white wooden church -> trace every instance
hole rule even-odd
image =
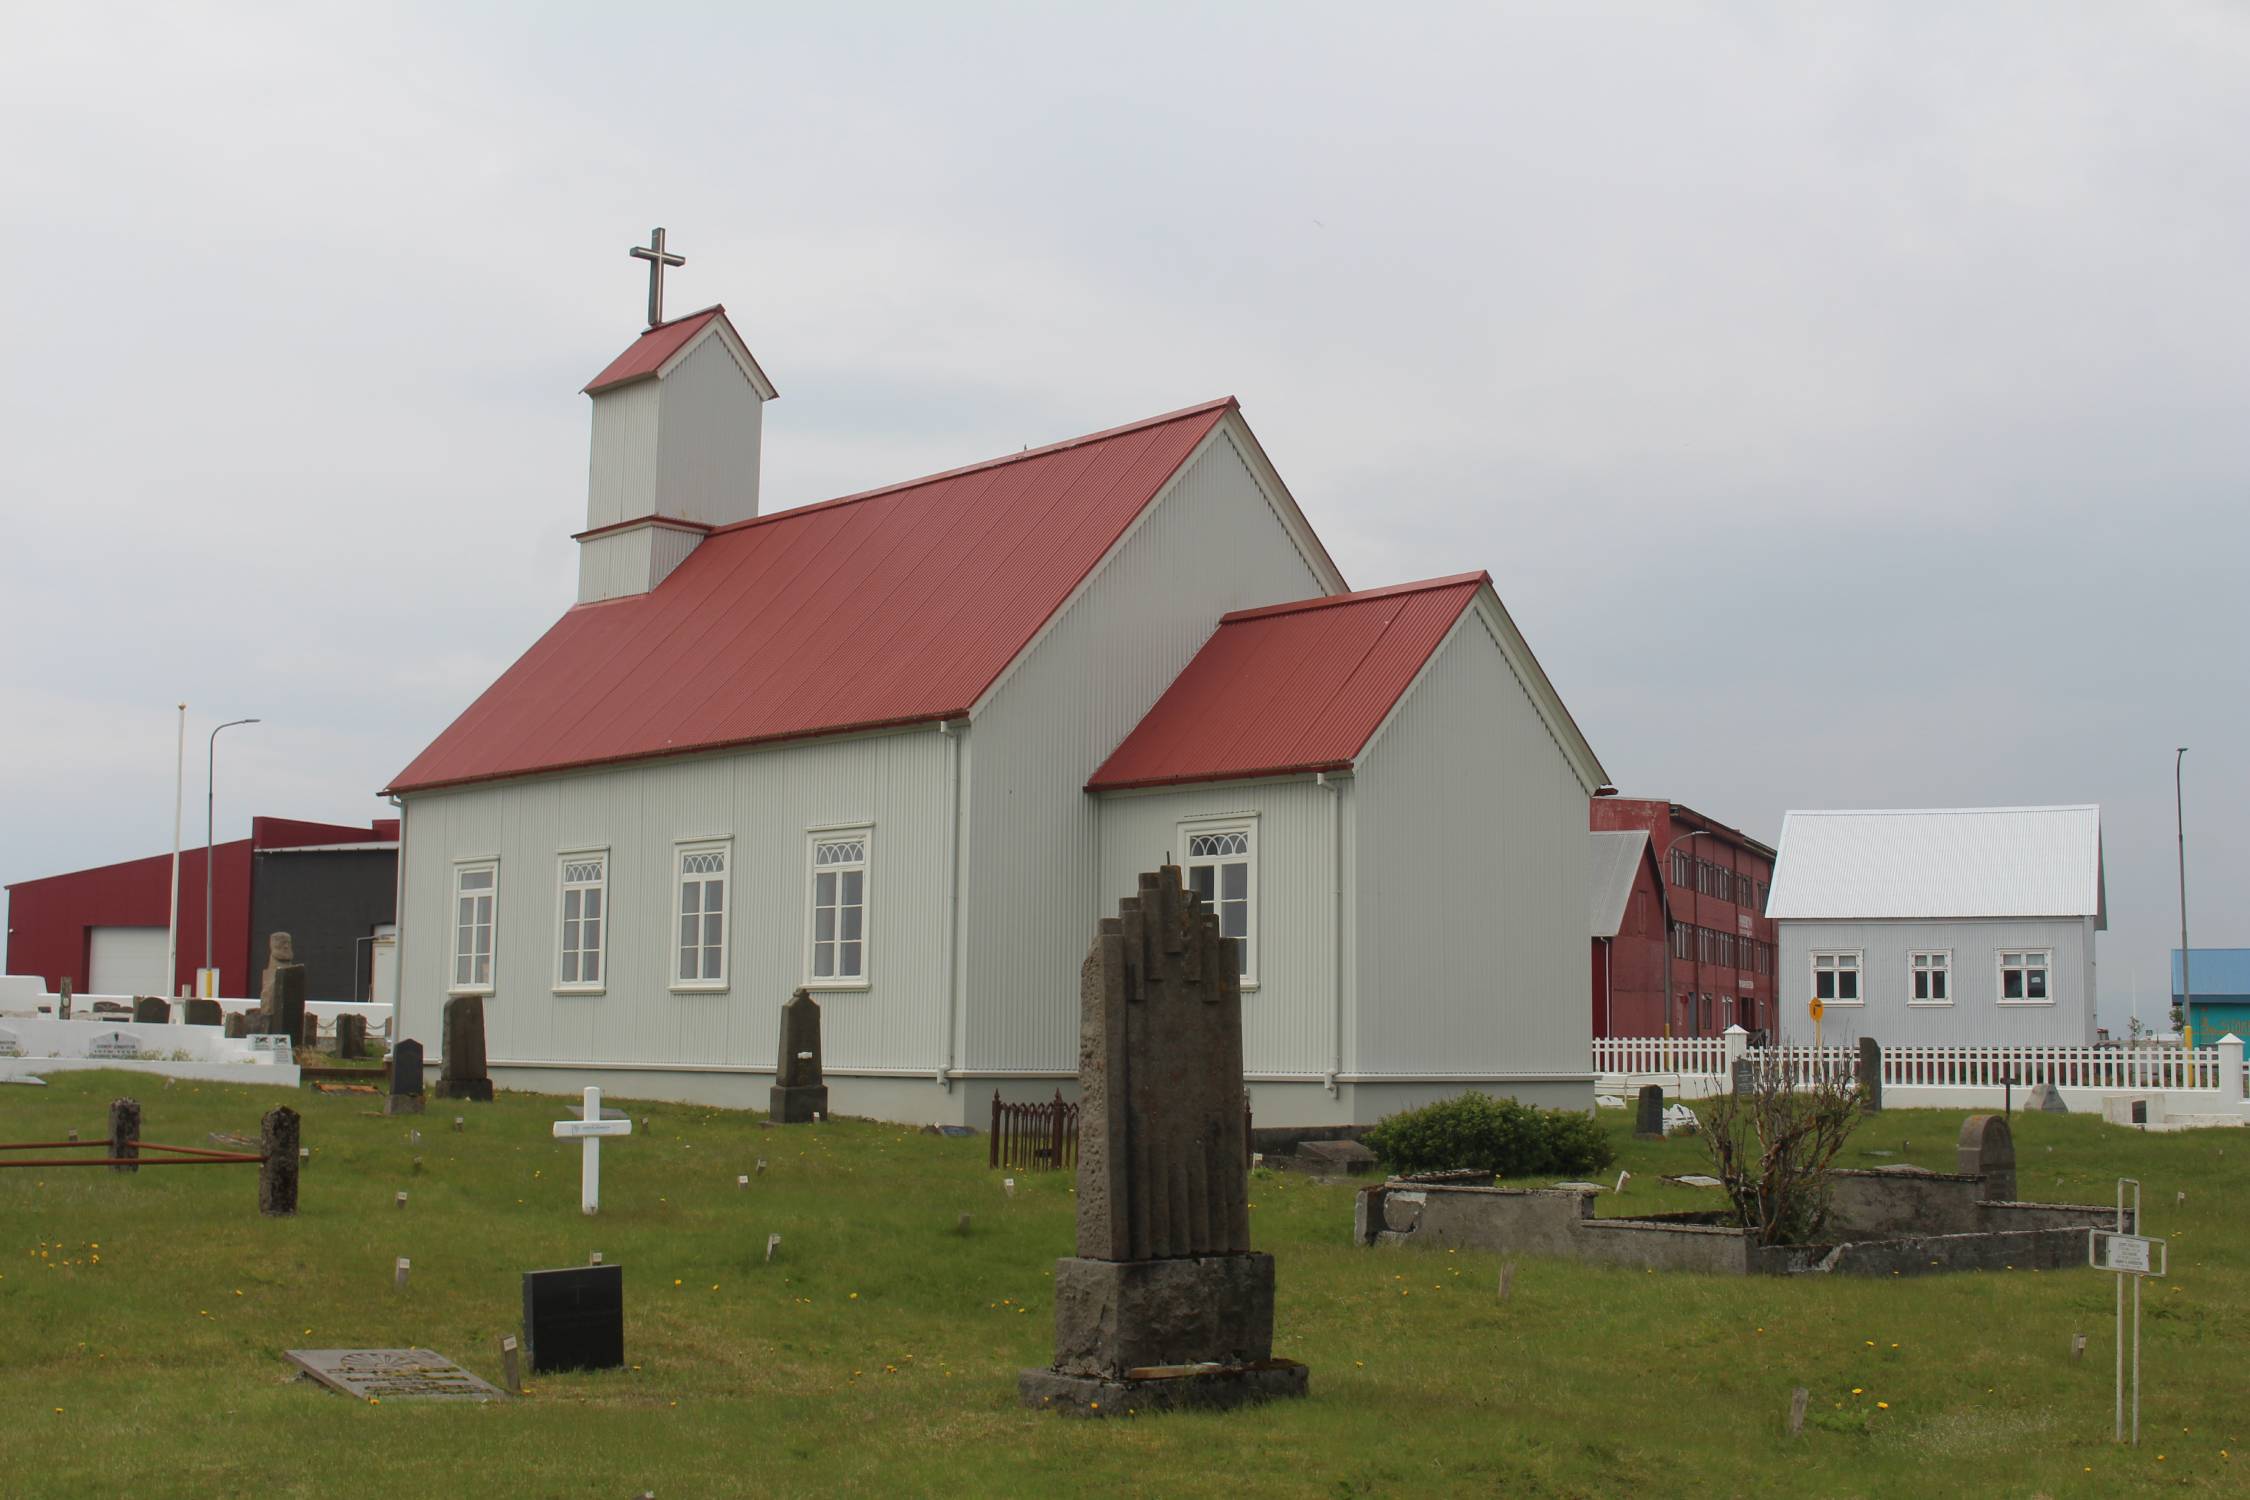
[[[1168,857],[1212,900],[1242,963],[1247,1065],[1260,1125],[1357,1123],[1470,1087],[1576,1108],[1590,1105],[1586,802],[1604,772],[1482,572],[1352,593],[1230,398],[823,504],[760,513],[761,409],[777,394],[723,307],[652,325],[591,382],[592,449],[578,601],[391,784],[402,810],[400,1031],[437,1049],[448,995],[484,995],[492,1073],[500,1086],[762,1106],[774,1070],[779,1006],[800,985],[819,995],[834,1110],[907,1122],[983,1124],[994,1089],[1013,1099],[1071,1090],[1077,1061],[1078,971],[1097,919]]]

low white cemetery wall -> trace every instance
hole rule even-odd
[[[53,1016],[58,1008],[59,996],[42,988],[39,979],[8,975],[0,983],[0,1020],[14,1017]],[[324,1034],[332,1034],[336,1016],[356,1013],[365,1020],[369,1033],[391,1037],[394,1006],[386,1002],[307,1001],[306,1012],[320,1021]],[[119,1025],[130,1015],[137,997],[126,995],[74,994],[72,998],[72,1020],[94,1015],[98,1008],[107,1014],[101,1017]],[[223,1014],[256,1012],[262,1003],[257,999],[220,997],[216,1001]],[[184,1015],[185,1000],[170,1001],[174,1016]]]
[[[37,1061],[52,1059],[89,1059],[98,1061],[157,1060],[222,1064],[237,1067],[270,1067],[289,1060],[284,1038],[226,1038],[220,1028],[172,1023],[139,1023],[113,1018],[60,1020],[46,1016],[0,1016],[0,1056]]]
[[[292,1063],[253,1067],[239,1062],[82,1058],[41,1058],[0,1056],[0,1080],[15,1078],[45,1079],[66,1071],[117,1070],[192,1080],[298,1089],[302,1081],[300,1069]]]

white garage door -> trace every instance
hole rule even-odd
[[[102,995],[168,995],[164,974],[169,939],[166,927],[96,927],[91,930],[90,993]]]

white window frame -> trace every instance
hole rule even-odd
[[[2054,984],[2055,969],[2052,948],[2020,948],[1995,951],[1995,1003],[2004,1006],[2049,1007],[2055,1005]],[[2044,998],[2008,998],[2006,994],[2006,973],[2011,968],[2024,970],[2027,976],[2024,988],[2029,989],[2028,972],[2035,967],[2044,975]],[[2013,964],[2007,962],[2011,957],[2020,961]]]
[[[803,948],[803,986],[808,989],[824,991],[863,991],[872,987],[872,868],[874,849],[874,826],[870,822],[817,827],[808,830],[805,849],[806,872],[803,890],[806,897]],[[824,870],[840,873],[856,869],[861,875],[860,971],[853,975],[815,976],[816,961],[817,879]],[[863,851],[858,861],[823,866],[817,863],[821,846],[860,842]]]
[[[1239,988],[1246,993],[1259,988],[1260,949],[1259,817],[1254,812],[1183,820],[1178,826],[1179,856],[1183,879],[1192,891],[1192,873],[1195,868],[1235,862],[1233,858],[1196,858],[1191,852],[1195,837],[1236,834],[1244,836],[1246,847],[1241,859],[1247,864],[1244,952],[1244,970],[1239,979]]]
[[[487,996],[494,994],[497,975],[499,862],[495,857],[455,861],[449,907],[449,994]],[[476,874],[490,875],[490,886],[480,894],[489,903],[485,921],[481,924],[485,933],[485,975],[482,983],[475,982],[473,966],[470,979],[461,979],[461,966],[465,956],[473,965],[474,954],[463,955],[461,941],[463,926],[460,909],[464,895],[463,878]]]
[[[1912,950],[1907,955],[1907,978],[1906,1001],[1910,1008],[1946,1008],[1953,1005],[1955,996],[1953,950]],[[1915,978],[1922,973],[1935,973],[1944,975],[1944,998],[1921,999],[1915,996]],[[1925,965],[1924,960],[1935,961]]]
[[[667,967],[671,992],[707,994],[725,992],[729,986],[731,938],[736,892],[731,838],[684,840],[674,845],[674,859],[670,862],[672,894],[671,907],[672,918],[666,941]],[[691,857],[714,855],[720,856],[719,878],[722,890],[721,926],[717,976],[684,977],[681,971],[681,924],[684,917],[684,888],[689,876],[685,866]],[[704,914],[699,896],[699,916]]]
[[[1818,977],[1823,972],[1820,961],[1846,959],[1851,961],[1849,970],[1855,977],[1856,998],[1823,998],[1824,1008],[1846,1007],[1851,1008],[1864,1006],[1866,993],[1864,950],[1814,950],[1808,954],[1811,996],[1818,997]],[[1832,965],[1828,972],[1841,973],[1847,971]]]
[[[557,861],[557,882],[554,993],[561,995],[600,995],[606,993],[608,972],[612,909],[608,887],[609,851],[605,846],[561,852]],[[571,892],[593,890],[600,894],[599,940],[593,949],[579,948],[580,955],[590,952],[595,956],[600,977],[593,981],[566,979],[563,972],[567,923],[566,906]],[[593,881],[568,879],[570,866],[598,862],[601,876]]]

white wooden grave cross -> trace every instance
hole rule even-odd
[[[582,1212],[588,1215],[596,1214],[599,1206],[599,1146],[601,1137],[629,1135],[632,1131],[631,1119],[606,1119],[602,1117],[601,1090],[598,1086],[584,1089],[582,1118],[556,1121],[551,1129],[557,1139],[580,1139],[582,1143]]]

